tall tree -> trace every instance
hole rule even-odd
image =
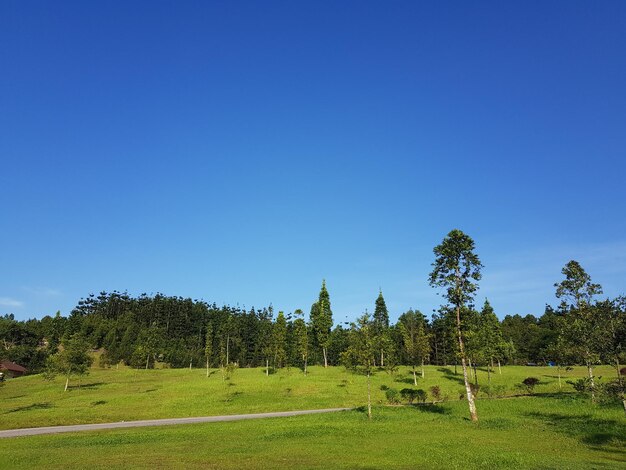
[[[286,350],[287,322],[283,312],[279,311],[273,327],[273,342],[272,340],[274,351],[274,365],[277,369],[283,367],[286,359]]]
[[[328,348],[330,344],[330,335],[333,322],[332,313],[329,294],[326,288],[325,280],[323,280],[322,286],[319,295],[318,301],[312,305],[310,317],[311,324],[317,343],[322,350],[324,361],[324,368],[328,367]]]
[[[389,327],[389,315],[385,300],[383,296],[382,290],[379,290],[379,294],[375,302],[375,308],[373,316],[373,326],[376,337],[376,341],[378,344],[378,349],[380,352],[380,366],[384,368],[385,362],[385,351],[390,348],[391,341]]]
[[[208,323],[206,328],[205,341],[205,346],[204,351],[206,362],[206,376],[209,377],[209,369],[211,358],[213,354],[213,328],[211,323]]]
[[[483,307],[479,314],[479,340],[483,356],[486,360],[488,373],[488,382],[491,383],[491,371],[494,359],[499,363],[503,356],[504,351],[506,347],[502,336],[501,325],[489,301],[486,298]]]
[[[297,353],[302,360],[304,375],[307,375],[307,367],[308,357],[309,341],[307,327],[306,323],[303,317],[304,313],[298,308],[294,313],[297,317],[294,323],[294,331],[296,343],[296,349]]]
[[[421,375],[424,379],[424,362],[430,352],[430,342],[431,336],[426,329],[426,321],[424,315],[417,311],[411,309],[400,316],[398,323],[401,332],[405,353],[412,367],[414,383],[417,387],[416,365],[421,362]]]
[[[49,357],[47,365],[46,374],[46,378],[52,378],[58,374],[64,374],[66,378],[64,391],[68,391],[70,377],[73,375],[81,376],[87,374],[94,359],[88,353],[90,345],[80,333],[77,333],[62,342],[62,350]]]
[[[429,281],[431,286],[445,288],[444,296],[453,307],[456,314],[456,328],[462,367],[471,420],[477,422],[478,417],[471,387],[469,382],[461,321],[461,311],[467,304],[471,302],[478,288],[478,282],[481,278],[481,271],[482,265],[478,257],[474,252],[475,244],[470,237],[458,229],[454,229],[445,237],[441,243],[434,248],[435,259]]]
[[[371,386],[370,379],[375,363],[375,356],[377,352],[377,347],[371,317],[366,313],[358,318],[356,322],[352,324],[349,339],[349,348],[342,354],[342,358],[345,364],[363,372],[367,378],[368,414],[370,420],[372,415],[371,408]]]
[[[561,307],[566,312],[563,333],[564,340],[570,347],[583,361],[587,367],[591,390],[592,401],[595,401],[595,382],[593,374],[593,365],[599,361],[603,336],[603,332],[599,322],[600,318],[593,303],[593,296],[603,293],[600,285],[591,282],[591,278],[577,261],[570,260],[561,271],[566,278],[559,283],[555,283],[556,291],[556,297],[562,299]]]

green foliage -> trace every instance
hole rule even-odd
[[[385,396],[387,400],[388,403],[393,405],[401,403],[400,402],[400,396],[399,392],[395,389],[391,388],[386,388],[385,391]]]
[[[317,345],[321,348],[325,358],[325,366],[327,362],[327,353],[330,342],[330,335],[333,322],[332,313],[329,294],[326,288],[325,280],[323,280],[322,286],[319,294],[318,301],[313,304],[311,308],[310,319],[311,325]]]
[[[445,291],[445,296],[450,304],[455,306],[460,307],[471,301],[478,287],[477,283],[481,278],[481,271],[482,265],[478,257],[474,252],[475,246],[474,241],[460,230],[456,229],[450,232],[439,245],[434,248],[435,260],[429,279],[430,285],[434,287],[443,287]]]
[[[62,350],[49,357],[45,372],[45,377],[51,381],[58,373],[67,377],[67,383],[72,375],[78,375],[80,376],[88,374],[91,365],[93,361],[92,355],[87,354],[90,348],[88,342],[79,334],[75,334],[69,338],[62,341]]]
[[[523,387],[524,387],[527,392],[527,393],[532,394],[532,393],[534,389],[540,382],[539,378],[533,377],[526,377],[522,382]]]

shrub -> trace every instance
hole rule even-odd
[[[574,381],[567,381],[566,383],[572,385],[575,390],[579,393],[585,393],[590,392],[592,388],[591,385],[591,379],[588,377],[584,377]]]
[[[435,386],[430,387],[430,393],[433,398],[434,401],[440,401],[441,399],[441,389],[439,386],[435,385]]]
[[[522,381],[522,386],[526,389],[527,393],[532,394],[533,391],[535,386],[540,382],[538,378],[534,377],[528,377]]]
[[[617,379],[598,385],[596,388],[598,392],[598,399],[600,403],[608,404],[621,401],[623,400],[626,393],[626,384],[622,383]]]
[[[390,388],[386,385],[384,384],[380,386],[380,390],[383,391],[385,391],[389,389]]]
[[[385,391],[385,395],[387,400],[389,404],[400,404],[399,393],[396,389],[389,388],[387,387]]]
[[[405,388],[400,391],[401,398],[405,400],[410,404],[414,403],[413,402],[417,397],[417,391],[413,389],[407,388]]]

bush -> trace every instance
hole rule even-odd
[[[399,393],[396,389],[389,388],[387,387],[385,390],[385,395],[387,400],[389,404],[400,404]]]
[[[414,403],[413,402],[417,397],[417,391],[413,389],[407,388],[405,388],[400,391],[401,398],[405,400],[410,404]]]
[[[386,385],[384,384],[380,386],[380,390],[383,391],[385,391],[389,389],[390,388]]]
[[[575,390],[579,393],[586,393],[591,392],[592,387],[591,386],[591,380],[589,377],[585,377],[579,379],[575,381],[567,381],[566,383],[572,385]]]
[[[535,386],[539,384],[539,379],[535,377],[528,377],[522,381],[522,386],[526,389],[527,393],[532,394],[533,391]]]
[[[622,383],[617,379],[595,386],[598,393],[598,400],[600,403],[609,404],[621,401],[623,400],[626,393],[626,384]]]
[[[441,399],[441,389],[439,386],[435,385],[435,386],[430,387],[430,393],[433,398],[434,401],[440,401]]]

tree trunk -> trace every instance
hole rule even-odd
[[[147,356],[145,370],[147,370],[149,365],[149,353]]]
[[[417,382],[416,373],[415,365],[413,365],[413,371],[414,385],[417,386]]]
[[[498,364],[499,374],[502,375],[501,366],[500,360],[498,358]]]
[[[557,372],[558,378],[559,390],[563,389],[562,388],[561,377],[561,369],[560,365],[557,365]]]
[[[192,359],[190,359],[189,368],[190,372],[192,369]]]
[[[324,366],[326,368],[328,367],[327,356],[327,351],[325,347],[323,347]]]
[[[304,361],[304,374],[306,377],[307,373],[307,359],[305,356]]]
[[[424,379],[424,360],[422,357],[421,364],[421,378]]]
[[[381,367],[384,367],[384,352],[381,348]]]
[[[209,376],[209,359],[207,355],[206,366],[206,375],[208,379]]]
[[[487,365],[488,379],[488,384],[490,387],[491,383],[491,365],[493,362],[492,360],[491,364],[489,364]]]
[[[592,403],[595,403],[595,385],[593,373],[591,364],[587,360],[587,364],[588,374],[590,379],[590,383],[591,393]]]
[[[66,378],[66,382],[64,390],[66,392],[68,390],[69,382],[69,373],[68,376]]]
[[[473,364],[474,376],[476,386],[478,386],[477,368],[477,367],[476,363]]]
[[[230,364],[229,363],[229,335],[227,335],[226,355],[226,365]]]
[[[371,392],[370,377],[370,373],[368,369],[367,375],[367,379],[368,397],[368,419],[371,419],[372,414],[371,409]]]
[[[266,359],[266,376],[269,376],[269,359]]]
[[[459,349],[461,358],[461,362],[463,371],[464,381],[468,402],[471,420],[474,422],[478,422],[478,418],[475,403],[468,376],[467,367],[465,357],[464,344],[461,331],[460,308],[458,305],[456,309],[457,325],[457,332],[459,344]]]

